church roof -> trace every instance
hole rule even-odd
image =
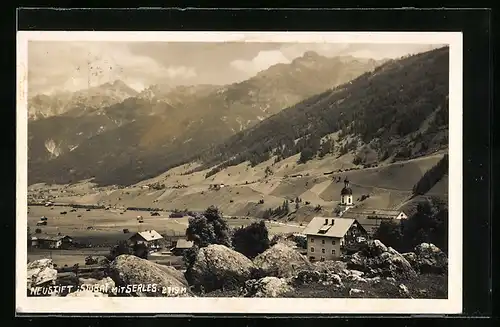
[[[345,186],[344,187],[341,191],[341,192],[342,197],[344,195],[352,195],[352,190],[349,186],[349,181],[347,177],[346,177],[344,181]]]
[[[352,195],[352,189],[349,187],[344,187],[341,191],[341,195]]]

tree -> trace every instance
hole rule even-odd
[[[149,249],[147,245],[143,243],[135,243],[133,246],[133,253],[134,255],[143,259],[148,259],[149,251]]]
[[[297,162],[301,163],[305,163],[313,158],[314,154],[313,150],[311,148],[307,147],[308,148],[305,148],[301,151],[299,161]]]
[[[413,188],[413,193],[416,195],[422,195],[429,191],[448,171],[448,156],[446,153],[441,160],[424,174],[421,179],[417,182]]]
[[[270,243],[268,231],[264,221],[259,221],[245,227],[241,227],[234,232],[232,239],[232,244],[235,250],[243,254],[249,258],[252,259],[269,248]]]
[[[110,252],[107,258],[109,261],[113,261],[114,259],[120,255],[125,254],[131,254],[132,252],[129,245],[127,241],[119,241],[119,242],[112,247],[111,246]]]
[[[185,265],[187,270],[188,270],[191,268],[195,261],[199,251],[199,247],[195,245],[183,252],[183,261]]]
[[[401,228],[400,224],[391,220],[387,221],[382,221],[380,225],[374,234],[374,238],[380,240],[384,244],[398,250],[401,249],[403,234],[402,236]]]
[[[416,212],[409,219],[396,223],[392,221],[383,221],[375,233],[374,237],[378,239],[383,243],[394,248],[400,252],[407,252],[412,251],[418,245],[422,243],[432,243],[446,253],[448,250],[447,241],[448,243],[448,210],[447,205],[438,199],[433,199],[429,202],[418,203]]]
[[[404,235],[406,248],[410,250],[420,243],[432,243],[444,251],[447,252],[448,232],[448,208],[443,202],[437,199],[433,199],[429,202],[424,202],[418,204],[416,213],[410,218],[407,224],[404,228]]]
[[[204,247],[213,244],[221,244],[226,246],[230,246],[229,228],[226,222],[223,218],[218,208],[211,206],[201,215],[196,215],[190,218],[188,227],[186,233],[187,238],[199,247]]]
[[[289,201],[287,200],[286,199],[283,203],[282,208],[281,215],[287,215],[289,212]]]

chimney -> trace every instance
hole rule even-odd
[[[325,225],[328,225],[328,218],[325,218]]]

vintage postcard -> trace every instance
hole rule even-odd
[[[373,32],[53,32],[18,32],[17,133],[17,236],[16,308],[19,313],[200,313],[321,314],[350,313],[461,313],[462,301],[462,33]]]

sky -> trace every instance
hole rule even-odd
[[[430,50],[440,46],[420,44],[409,45],[387,44],[295,43],[246,43],[238,42],[228,43],[148,42],[80,42],[58,41],[30,41],[28,45],[28,91],[30,96],[42,93],[47,94],[64,91],[74,91],[101,84],[119,79],[138,91],[155,84],[175,86],[180,85],[211,84],[224,85],[245,80],[277,63],[289,63],[295,58],[302,56],[306,51],[314,51],[323,56],[332,57],[340,55],[351,55],[357,57],[378,59],[387,58],[398,58],[404,55],[417,53]]]

